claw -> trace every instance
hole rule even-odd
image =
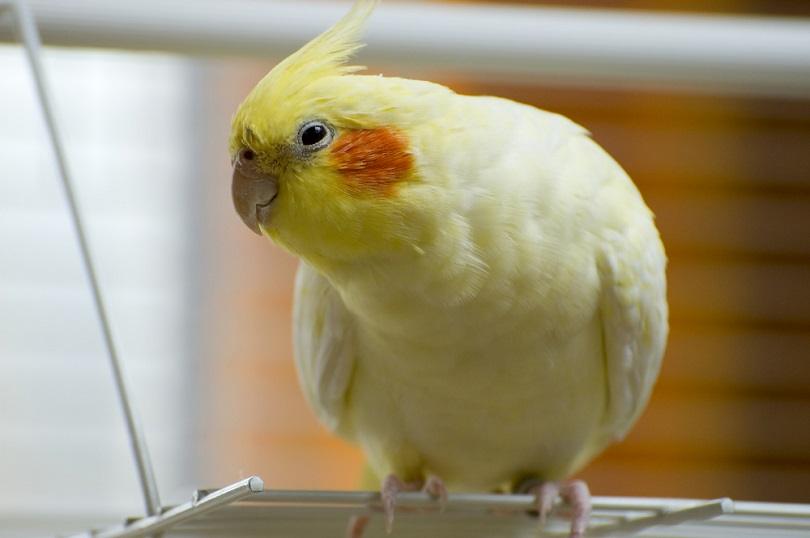
[[[404,491],[416,491],[421,489],[439,502],[440,510],[444,511],[448,496],[447,490],[442,480],[431,474],[424,483],[410,482],[404,482],[393,474],[388,474],[382,482],[380,493],[382,506],[384,512],[386,533],[390,534],[393,529],[397,495]],[[362,538],[365,528],[371,518],[367,515],[358,515],[351,518],[347,531],[347,538]]]
[[[538,512],[541,525],[545,525],[546,520],[552,509],[554,502],[558,496],[570,506],[572,511],[571,522],[571,527],[569,538],[582,538],[588,525],[590,517],[591,503],[590,493],[586,484],[579,479],[560,483],[548,482],[533,485],[527,489],[527,493],[535,495]]]
[[[586,483],[580,480],[575,480],[561,484],[560,495],[571,507],[573,512],[570,538],[582,538],[589,523],[591,507],[591,496]]]
[[[547,482],[538,486],[535,491],[536,501],[541,526],[545,526],[546,520],[552,509],[553,505],[559,494],[559,486],[553,482]]]
[[[401,480],[395,475],[389,474],[383,481],[381,489],[381,495],[385,519],[386,534],[392,533],[394,519],[396,499],[397,494],[402,491],[414,491],[419,489],[419,484],[411,483],[406,483]]]
[[[440,509],[439,511],[443,513],[446,507],[448,499],[448,494],[447,489],[443,481],[438,477],[434,475],[429,475],[426,480],[422,490],[430,495],[434,499],[438,500]]]
[[[381,489],[381,497],[385,518],[385,525],[386,533],[391,534],[393,526],[396,496],[403,488],[404,484],[395,475],[391,474],[384,479]]]

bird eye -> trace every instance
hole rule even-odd
[[[254,151],[248,148],[244,148],[240,151],[239,155],[239,159],[242,161],[250,161],[254,160],[256,156]]]
[[[298,134],[298,141],[306,150],[310,151],[322,148],[329,144],[332,138],[332,132],[331,128],[321,121],[311,121],[302,125]]]

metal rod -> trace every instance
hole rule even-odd
[[[380,505],[380,493],[371,491],[289,490],[271,489],[258,494],[250,500],[254,503],[271,505],[277,503],[298,503],[308,505],[341,505],[355,507],[375,507]],[[535,509],[537,501],[533,495],[517,494],[449,493],[447,505],[466,510],[495,509],[507,512],[523,512]],[[661,505],[661,499],[649,498],[593,496],[592,501],[594,511],[603,510],[639,512],[659,512]],[[687,499],[667,499],[667,506],[674,512],[710,506],[709,510],[715,510],[719,507],[727,511],[731,509],[728,499],[722,499],[707,501],[698,501]],[[397,495],[397,506],[409,508],[437,508],[441,506],[426,492],[403,492]],[[762,503],[764,511],[769,513],[771,506],[786,506],[783,510],[786,515],[795,514],[799,517],[809,517],[810,512],[802,512],[801,509],[808,510],[807,505],[777,505],[770,503]],[[560,511],[568,510],[565,505],[560,505]],[[746,513],[756,514],[756,510],[752,509]]]
[[[709,519],[725,514],[733,513],[733,502],[727,498],[721,498],[685,508],[667,509],[659,511],[653,515],[640,517],[632,519],[625,519],[614,524],[593,528],[588,531],[588,536],[606,536],[618,534],[623,536],[633,532],[637,532],[656,525],[674,525],[684,522],[692,522]]]
[[[807,98],[810,94],[810,23],[807,19],[729,15],[678,14],[632,10],[575,9],[497,5],[383,2],[371,19],[367,33],[368,46],[361,54],[361,62],[390,67],[393,74],[417,75],[433,69],[455,76],[535,82],[632,87],[647,86],[703,91],[724,94],[756,94]],[[251,56],[273,61],[290,53],[334,22],[348,9],[347,4],[329,1],[209,0],[140,0],[136,2],[110,2],[106,0],[30,0],[46,42],[52,45],[103,47],[165,51],[194,54],[221,54]]]
[[[339,505],[368,508],[381,508],[382,504],[379,493],[359,491],[352,492],[332,491],[277,490],[269,490],[255,496],[252,502],[272,504],[280,502],[289,503]],[[462,509],[472,510],[485,509],[499,509],[519,511],[527,511],[533,508],[533,496],[523,495],[475,494],[451,493],[448,497],[448,505]],[[418,492],[402,492],[397,497],[397,506],[405,508],[436,508],[440,506],[437,501],[426,493]]]
[[[263,491],[264,485],[263,481],[259,476],[254,476],[212,493],[199,500],[195,498],[190,502],[177,506],[163,513],[138,520],[128,525],[99,532],[92,534],[96,538],[141,538],[165,531],[182,522],[196,517],[216,508],[227,505],[254,494]]]
[[[353,515],[373,512],[378,508],[379,494],[375,492],[276,490],[263,491],[263,483],[257,476],[222,489],[199,491],[190,503],[185,503],[162,514],[87,535],[80,538],[139,538],[155,532],[173,531],[183,535],[207,534],[229,536],[323,536],[325,529],[336,529]],[[662,532],[662,536],[708,536],[716,531],[724,536],[736,536],[741,528],[761,530],[764,536],[786,536],[782,530],[797,536],[810,526],[810,505],[761,503],[735,503],[728,499],[711,500],[594,497],[592,523],[587,536],[626,536],[654,526],[689,527],[690,531]],[[495,525],[503,525],[504,535],[529,535],[525,530],[536,527],[536,523],[523,515],[533,507],[533,497],[525,495],[451,494],[443,512],[438,503],[426,494],[404,493],[397,497],[398,506],[413,524],[419,524],[424,531],[453,528],[456,535],[484,536],[484,519]],[[556,513],[559,524],[571,516],[562,505]],[[222,508],[215,513],[198,517],[215,508]],[[474,532],[467,532],[469,525],[474,525]]]
[[[784,517],[810,518],[810,504],[782,503],[752,502],[753,501],[737,501],[735,504],[735,514],[742,515],[763,515],[772,516],[776,515]]]
[[[124,415],[143,493],[147,514],[154,515],[160,513],[160,502],[156,483],[143,432],[132,405],[128,387],[116,349],[90,252],[89,246],[75,196],[64,150],[61,142],[41,61],[41,44],[34,19],[26,3],[20,0],[12,0],[12,9],[16,14],[23,44],[32,72],[38,97],[55,157],[70,215],[77,238],[85,271],[92,294],[94,304]]]

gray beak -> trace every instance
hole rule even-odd
[[[235,209],[245,224],[257,234],[261,235],[259,224],[269,216],[271,205],[278,193],[278,180],[273,176],[249,173],[253,171],[244,170],[244,166],[238,163],[234,167],[232,179],[232,195]]]

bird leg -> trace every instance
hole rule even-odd
[[[388,474],[382,482],[381,491],[381,496],[385,518],[385,523],[386,533],[390,534],[393,528],[396,498],[397,494],[403,491],[415,491],[419,490],[422,484],[418,482],[404,482],[393,474]]]
[[[381,499],[385,516],[385,523],[386,533],[392,533],[395,510],[396,497],[400,492],[420,490],[427,493],[433,498],[439,501],[441,511],[443,511],[447,501],[447,490],[442,480],[434,475],[429,475],[425,481],[415,482],[404,482],[394,474],[390,474],[382,481],[381,492]],[[370,519],[369,515],[360,515],[351,518],[347,531],[347,538],[362,538],[364,530]]]
[[[431,474],[427,478],[422,487],[422,491],[428,493],[434,500],[438,500],[441,512],[444,512],[448,499],[448,494],[446,486],[440,478]]]
[[[570,538],[582,538],[589,523],[591,507],[591,496],[586,483],[580,480],[570,480],[572,481],[534,483],[522,488],[523,492],[534,495],[541,525],[544,525],[556,499],[560,498],[570,506],[572,511]]]

